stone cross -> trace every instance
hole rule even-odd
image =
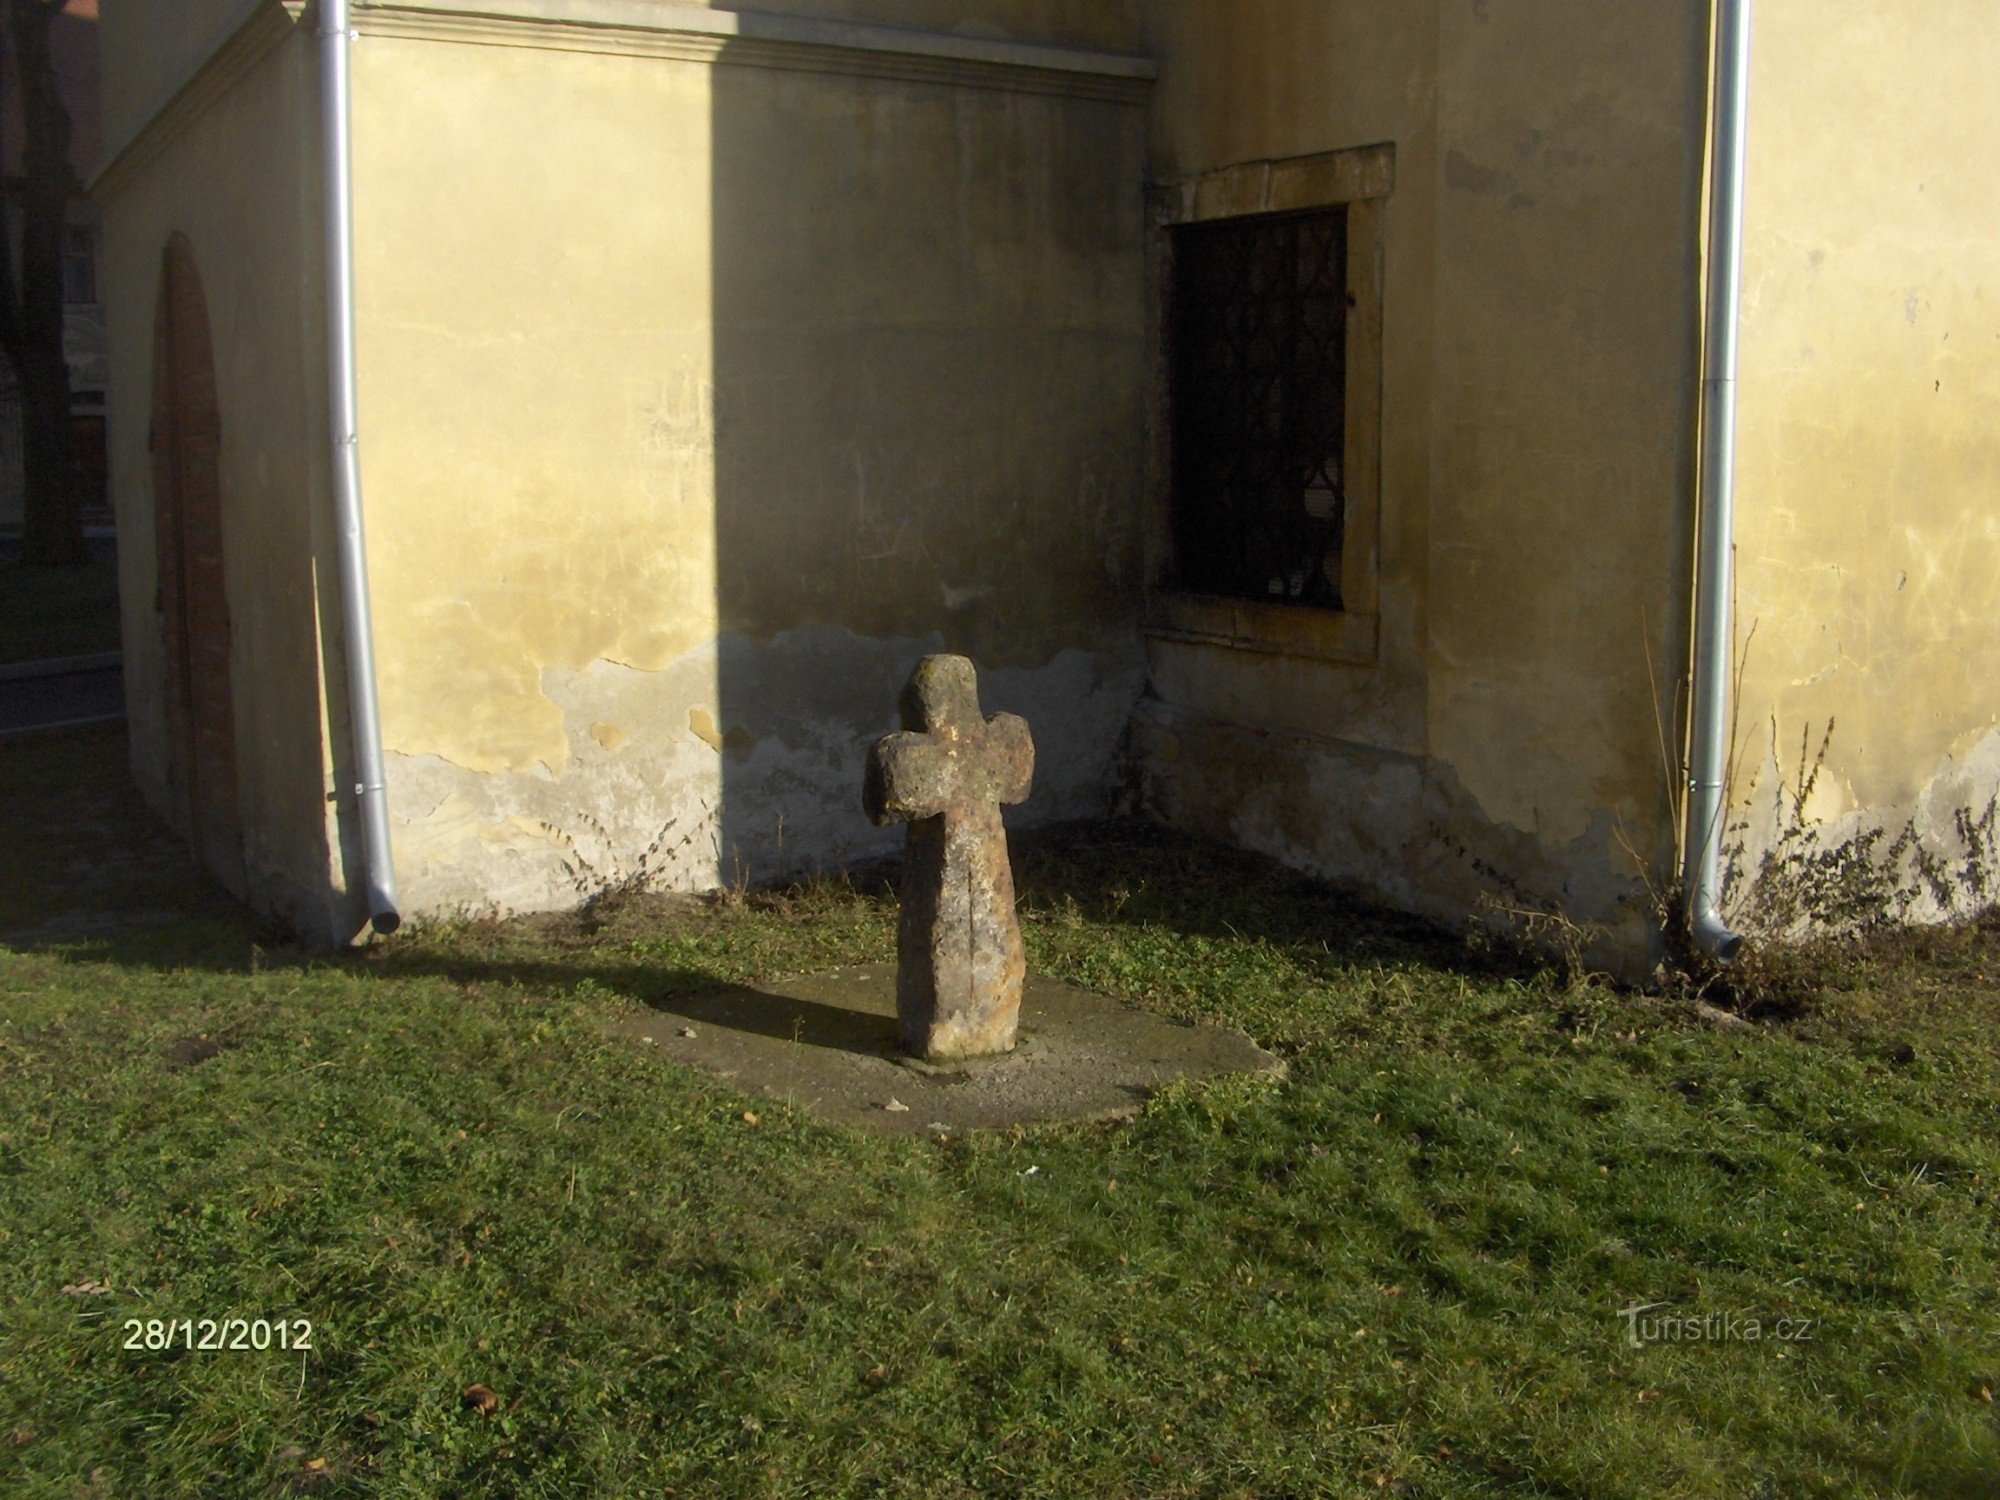
[[[880,739],[869,754],[863,804],[874,823],[908,822],[900,895],[897,995],[900,1043],[907,1052],[930,1061],[1009,1052],[1014,1046],[1024,966],[1000,804],[1020,803],[1029,793],[1034,749],[1027,723],[1013,714],[980,715],[974,664],[960,655],[931,655],[919,662],[901,696],[902,731]]]

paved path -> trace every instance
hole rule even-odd
[[[0,738],[55,728],[117,721],[124,713],[122,669],[114,655],[66,659],[60,662],[9,664],[0,668]]]

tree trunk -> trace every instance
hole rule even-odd
[[[20,387],[23,432],[24,504],[23,563],[74,567],[86,561],[79,495],[74,476],[71,397],[64,343],[62,256],[67,202],[77,187],[68,160],[71,123],[57,90],[49,49],[49,27],[63,0],[11,0],[8,12],[14,78],[21,95],[24,185],[21,197],[20,264],[17,289],[4,222],[0,228],[0,341],[14,366]]]
[[[71,402],[67,365],[59,343],[54,350],[32,349],[26,368],[19,369],[24,481],[21,560],[30,565],[77,566],[86,561],[79,498],[74,480]]]

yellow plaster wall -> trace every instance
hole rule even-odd
[[[1142,111],[1128,104],[960,88],[874,84],[727,65],[713,72],[709,238],[714,266],[718,595],[722,627],[760,639],[797,627],[837,622],[870,639],[943,631],[988,666],[1030,666],[1111,635],[1132,638],[1137,584],[1136,470],[1145,422],[1139,383],[1144,321],[1141,251]]]
[[[317,593],[334,585],[315,578],[315,555],[325,555],[324,358],[312,43],[302,33],[280,43],[104,203],[103,283],[110,343],[109,456],[118,537],[127,697],[135,776],[157,805],[166,799],[163,674],[149,440],[155,310],[164,247],[176,231],[188,237],[206,295],[221,417],[221,486],[240,798],[252,899],[321,935],[332,932]],[[147,33],[113,30],[107,5],[106,73],[127,69]]]
[[[1652,865],[1672,846],[1647,653],[1666,697],[1684,649],[1686,527],[1697,338],[1695,292],[1707,6],[1696,0],[1609,8],[1597,0],[1449,0],[1394,9],[1319,0],[1168,0],[1148,13],[1162,71],[1154,115],[1154,164],[1161,175],[1389,140],[1397,145],[1396,187],[1385,216],[1380,661],[1372,666],[1325,664],[1160,642],[1151,649],[1154,728],[1142,735],[1166,813],[1434,910],[1461,915],[1476,888],[1495,888],[1618,927],[1621,942],[1645,940],[1630,844]]]
[[[599,657],[652,671],[714,634],[712,287],[706,223],[710,187],[707,70],[697,65],[365,36],[357,43],[354,75],[361,424],[385,743],[400,754],[435,754],[471,771],[564,767],[569,753],[560,710],[541,693],[544,665],[581,668]]]
[[[1031,706],[1045,749],[1037,796],[1054,813],[1103,783],[1136,684],[1137,474],[1143,423],[1140,216],[1144,115],[1132,104],[756,66],[368,34],[365,14],[354,65],[362,445],[384,724],[399,863],[412,910],[452,904],[550,905],[575,896],[564,861],[612,879],[640,861],[665,883],[697,886],[871,852],[886,840],[858,815],[859,760],[869,734],[890,724],[901,679],[924,649],[967,650],[987,673],[989,708]]]
[[[1909,818],[1955,869],[1963,852],[1951,829],[1955,808],[1984,809],[2000,779],[2000,695],[2000,422],[2000,217],[1993,186],[2000,181],[2000,11],[1983,0],[1759,0],[1753,56],[1739,411],[1736,635],[1745,654],[1737,804],[1753,817],[1751,860],[1774,836],[1777,779],[1797,776],[1802,733],[1816,750],[1830,721],[1833,729],[1809,817],[1829,820],[1829,840],[1879,822],[1898,830]]]
[[[1452,0],[1442,7],[1440,101],[1441,173],[1431,574],[1431,746],[1492,820],[1562,843],[1609,811],[1651,849],[1662,834],[1665,782],[1646,658],[1666,685],[1681,662],[1697,364],[1697,263],[1708,6],[1700,0],[1606,7],[1598,0]]]

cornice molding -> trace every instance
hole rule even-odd
[[[715,10],[674,0],[358,0],[353,16],[358,34],[488,45],[624,55],[890,79],[1141,104],[1158,69],[1151,59],[1130,54],[960,36],[906,28],[750,11]]]
[[[89,183],[87,194],[101,205],[116,197],[218,98],[298,28],[308,0],[248,0],[220,26],[194,66],[178,80],[170,81],[135,130],[106,153],[106,161]]]
[[[1132,54],[962,36],[915,29],[750,11],[714,10],[673,0],[358,0],[350,19],[357,35],[665,58],[1141,104],[1158,72],[1152,59]],[[162,91],[137,128],[110,150],[87,190],[100,205],[116,197],[219,97],[301,26],[309,0],[247,0],[220,26],[194,66]]]

